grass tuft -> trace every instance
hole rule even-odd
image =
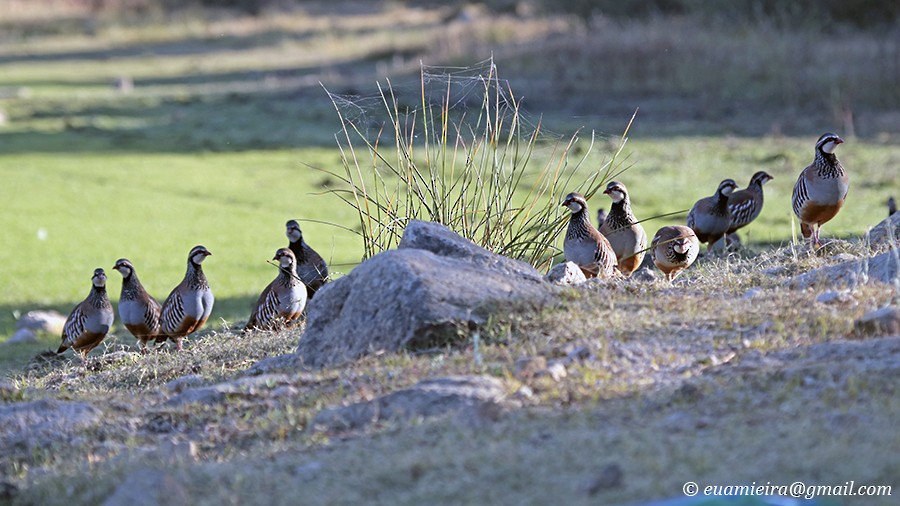
[[[329,94],[343,125],[338,141],[344,174],[329,173],[349,187],[331,190],[357,212],[366,258],[397,245],[409,220],[420,219],[441,223],[490,251],[525,261],[537,267],[546,266],[558,250],[554,245],[568,218],[558,209],[564,194],[577,190],[589,198],[612,177],[627,170],[619,157],[627,139],[627,128],[610,156],[597,168],[589,168],[585,162],[596,143],[593,133],[586,147],[579,147],[579,134],[553,142],[546,162],[537,162],[534,153],[544,145],[540,121],[533,125],[523,118],[520,102],[508,82],[500,78],[492,60],[483,74],[434,78],[422,68],[419,102],[416,106],[406,105],[389,82],[378,90],[387,117],[372,136],[366,126],[344,114],[337,95]],[[471,112],[464,103],[478,103]]]

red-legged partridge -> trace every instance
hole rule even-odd
[[[578,265],[588,278],[599,276],[604,277],[613,275],[616,265],[616,256],[608,240],[594,227],[589,218],[586,200],[580,193],[572,192],[566,196],[562,204],[571,211],[570,219],[564,242],[564,258]]]
[[[632,212],[629,194],[624,184],[616,181],[610,181],[604,193],[609,195],[613,202],[610,210],[599,230],[608,240],[617,257],[617,267],[622,274],[629,276],[641,266],[647,246],[647,234]]]
[[[175,342],[177,350],[182,350],[182,339],[198,330],[205,324],[211,313],[214,303],[214,297],[201,266],[206,257],[212,254],[205,247],[198,245],[191,250],[188,256],[186,275],[180,284],[174,288],[162,305],[160,334],[157,338],[158,343],[169,339]]]
[[[834,153],[836,147],[844,142],[839,136],[833,133],[825,133],[816,141],[814,161],[801,172],[792,192],[792,209],[799,219],[803,237],[810,240],[816,247],[820,246],[820,230],[822,225],[830,220],[839,212],[845,201],[849,187],[848,174]]]
[[[731,218],[728,208],[729,195],[738,187],[733,179],[725,179],[719,185],[714,195],[700,199],[694,204],[687,217],[687,226],[693,230],[701,243],[706,243],[709,248],[725,235],[731,225]]]
[[[289,220],[286,224],[286,234],[290,242],[289,247],[296,257],[296,268],[297,274],[306,286],[308,299],[312,298],[317,290],[328,281],[328,270],[327,265],[321,256],[305,242],[299,224],[294,220]]]
[[[655,264],[666,276],[667,281],[671,281],[683,270],[690,267],[699,254],[699,241],[692,229],[688,227],[679,225],[662,227],[655,235],[651,243],[651,256]]]
[[[731,224],[726,234],[730,234],[747,225],[757,218],[761,211],[764,204],[763,185],[774,178],[765,171],[758,171],[752,176],[747,188],[734,192],[728,196],[728,207],[731,217]]]
[[[133,265],[127,258],[118,259],[113,268],[122,275],[122,288],[118,304],[118,310],[119,318],[125,326],[140,343],[142,353],[146,352],[148,342],[156,338],[160,330],[161,305],[145,289],[139,280]]]
[[[69,348],[73,348],[85,360],[88,353],[101,343],[107,334],[114,321],[114,312],[106,291],[107,276],[102,268],[96,268],[93,273],[91,290],[87,298],[76,306],[66,320],[61,337],[61,344],[57,351],[59,355]]]
[[[296,274],[296,259],[294,253],[288,248],[280,248],[272,259],[279,262],[279,274],[262,292],[247,324],[245,330],[259,329],[266,330],[290,326],[299,320],[307,302],[307,291],[306,287]]]

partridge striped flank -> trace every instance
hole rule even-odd
[[[69,315],[65,323],[61,337],[61,344],[57,351],[58,355],[64,352],[70,347],[80,354],[84,361],[88,353],[101,343],[106,336],[114,320],[114,312],[106,291],[107,276],[102,268],[96,268],[93,273],[91,290],[85,300],[78,304]]]
[[[307,298],[311,299],[317,290],[323,286],[328,280],[328,268],[323,258],[305,242],[299,224],[294,220],[289,220],[286,224],[286,234],[290,242],[289,247],[296,257],[296,272],[307,288]]]
[[[298,322],[307,302],[307,292],[306,287],[296,274],[296,259],[294,253],[288,248],[280,248],[272,259],[279,262],[279,274],[262,292],[246,326],[245,331],[254,329],[267,330],[272,330],[283,326],[288,327]]]
[[[213,254],[204,247],[199,245],[192,248],[188,256],[187,270],[184,278],[180,284],[174,288],[162,305],[161,316],[161,329],[156,341],[160,343],[168,339],[174,341],[178,350],[182,349],[182,339],[200,329],[206,322],[212,310],[214,303],[214,297],[201,266],[206,257]]]
[[[588,278],[599,276],[604,277],[614,274],[616,266],[616,255],[608,240],[594,227],[589,218],[586,200],[580,193],[572,192],[566,196],[562,204],[571,211],[570,219],[564,242],[564,258],[578,265]]]
[[[140,343],[142,353],[146,353],[148,342],[156,338],[160,330],[161,305],[145,289],[139,280],[133,265],[128,259],[122,258],[117,261],[113,268],[123,276],[122,287],[118,305],[119,318],[125,326]]]
[[[731,234],[750,223],[757,218],[762,209],[764,200],[763,191],[763,185],[774,178],[765,171],[758,171],[752,176],[747,188],[734,192],[728,196],[728,209],[731,216],[731,224],[726,234]]]
[[[821,226],[832,219],[839,212],[845,201],[849,188],[848,174],[834,153],[836,147],[844,142],[839,136],[833,133],[825,133],[816,141],[814,161],[802,170],[794,186],[792,194],[792,207],[795,214],[799,218],[803,237],[810,240],[815,247],[821,246],[820,235]]]

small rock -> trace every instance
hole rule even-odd
[[[857,260],[858,258],[857,256],[847,253],[839,253],[832,256],[831,260],[837,263],[847,262]]]
[[[251,376],[275,373],[289,371],[295,371],[301,368],[302,364],[302,359],[296,354],[291,353],[287,354],[264,358],[249,368],[243,375]]]
[[[848,292],[842,292],[831,290],[829,290],[822,293],[816,297],[816,301],[825,304],[829,304],[843,302],[847,302],[850,298]]]
[[[526,381],[531,379],[547,368],[547,362],[545,357],[541,356],[534,357],[526,357],[518,359],[515,364],[515,377],[521,381]]]
[[[317,478],[321,473],[323,469],[323,465],[317,461],[312,461],[301,465],[297,465],[293,470],[293,474],[302,481],[309,482]]]
[[[878,249],[892,245],[896,245],[900,240],[900,213],[894,213],[874,227],[869,234],[869,243],[873,249]]]
[[[741,296],[745,299],[751,299],[756,298],[763,295],[765,293],[761,288],[755,287],[748,290]]]
[[[642,267],[636,271],[631,275],[629,279],[638,282],[652,282],[658,280],[659,276],[655,270],[646,267]]]
[[[159,445],[156,450],[156,454],[165,462],[171,463],[188,462],[196,462],[199,457],[199,448],[196,442],[192,441],[178,441],[174,439],[164,439]]]
[[[584,493],[592,496],[603,491],[621,487],[623,483],[624,473],[620,465],[613,463],[607,465],[601,469],[597,475],[593,477],[587,482],[583,488]]]
[[[516,390],[515,396],[521,399],[529,399],[533,397],[534,393],[533,389],[526,385],[522,385]]]
[[[787,281],[788,286],[794,289],[804,289],[815,286],[825,288],[834,289],[840,287],[853,288],[859,285],[877,283],[891,284],[895,283],[899,274],[900,264],[892,250],[874,256],[841,263],[812,270],[794,277]]]
[[[545,373],[553,379],[553,380],[558,382],[562,380],[567,377],[567,370],[564,364],[558,361],[555,361],[549,365],[546,369]]]
[[[568,351],[564,360],[568,363],[578,362],[580,363],[589,360],[593,358],[593,354],[589,348],[585,346],[574,346]]]
[[[583,283],[587,280],[583,272],[575,263],[569,261],[555,265],[544,278],[548,282],[558,285],[577,285]]]
[[[318,430],[349,430],[358,429],[383,420],[393,420],[400,421],[421,418],[429,418],[452,414],[467,415],[471,419],[489,420],[512,403],[506,399],[506,394],[503,382],[495,378],[486,376],[454,376],[421,381],[411,387],[365,402],[323,410],[315,416],[311,425]]]
[[[185,506],[192,503],[183,485],[169,472],[157,469],[144,468],[131,473],[102,504],[102,506],[117,506],[125,504],[132,506],[148,506],[162,504],[170,506]]]
[[[189,388],[194,388],[202,385],[206,382],[202,376],[195,374],[189,374],[170,381],[164,386],[172,393],[180,393]]]
[[[869,312],[854,322],[854,333],[857,337],[890,335],[896,335],[900,334],[900,309],[896,306],[888,306]]]
[[[31,310],[19,318],[16,322],[16,331],[4,344],[12,344],[34,342],[37,340],[36,335],[41,332],[57,335],[61,333],[67,317],[56,311],[50,310]]]

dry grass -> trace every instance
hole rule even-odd
[[[501,314],[482,332],[477,352],[469,340],[447,349],[373,356],[345,366],[313,371],[286,367],[254,379],[242,373],[255,359],[292,350],[298,334],[211,334],[192,341],[184,354],[164,352],[143,356],[112,351],[93,357],[87,371],[73,362],[35,367],[16,376],[17,400],[49,397],[88,402],[104,411],[103,423],[76,432],[77,445],[34,441],[25,450],[9,445],[3,472],[21,487],[21,503],[84,504],[101,502],[128,476],[165,468],[178,490],[199,505],[226,502],[253,504],[273,493],[283,501],[300,494],[313,503],[352,503],[367,498],[398,504],[478,502],[505,503],[617,503],[679,495],[681,483],[690,479],[704,484],[804,480],[818,484],[848,481],[896,485],[896,439],[890,426],[900,413],[895,386],[900,369],[892,355],[897,339],[850,342],[853,319],[898,297],[894,290],[878,284],[854,289],[832,304],[815,301],[821,290],[790,290],[784,284],[792,274],[839,261],[830,255],[814,255],[800,247],[703,259],[674,283],[598,282],[566,291],[540,311]],[[308,424],[322,408],[369,400],[425,379],[458,374],[485,374],[500,378],[525,407],[519,411],[405,424],[387,421],[349,432],[317,430]],[[522,373],[518,363],[538,357],[567,364],[564,378]],[[608,464],[619,466],[625,477],[622,485],[596,491],[592,485]],[[857,243],[839,243],[834,250],[858,255],[866,250]],[[163,384],[187,373],[200,376],[165,388]],[[181,402],[180,395],[191,395],[201,403]],[[532,473],[535,468],[555,469],[553,473]]]

